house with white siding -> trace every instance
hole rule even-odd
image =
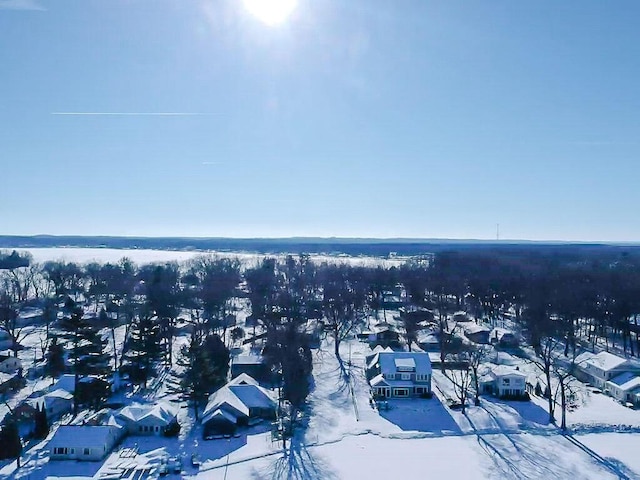
[[[491,365],[482,369],[483,373],[479,375],[478,382],[480,393],[485,394],[490,394],[502,398],[512,398],[517,399],[525,397],[527,375],[522,372],[516,367],[505,365]]]
[[[398,397],[398,398],[418,396],[431,394],[431,363],[428,353],[420,352],[400,352],[380,351],[367,359],[366,372],[370,387],[374,396],[384,398]]]
[[[147,405],[135,404],[124,407],[118,411],[115,417],[118,422],[124,425],[130,435],[166,435],[178,429],[177,413],[174,408],[162,403]]]
[[[49,442],[48,446],[50,453],[50,460],[68,460],[91,461],[99,461],[105,458],[122,439],[126,433],[126,428],[115,425],[62,425],[57,430]]]
[[[580,355],[576,358],[574,373],[579,380],[590,383],[599,388],[605,390],[607,382],[617,376],[623,373],[628,372],[640,373],[640,366],[635,362],[620,356],[607,352],[601,352],[597,354],[587,352]]]
[[[605,391],[618,400],[622,402],[627,402],[636,404],[638,400],[637,396],[637,392],[640,387],[640,377],[634,372],[624,372],[614,377],[605,383]]]

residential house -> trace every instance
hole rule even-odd
[[[246,374],[241,374],[226,385],[222,387],[210,396],[202,418],[203,434],[205,438],[212,435],[233,433],[239,427],[253,424],[265,419],[274,419],[276,415],[276,402],[269,391],[259,385],[258,381]]]
[[[372,345],[389,346],[398,346],[399,344],[400,336],[394,326],[386,322],[380,322],[372,327],[371,329],[362,331],[362,333],[358,335],[359,339],[367,341]]]
[[[50,453],[50,460],[69,460],[92,461],[99,461],[105,458],[121,440],[125,436],[126,432],[125,428],[117,425],[61,425],[57,430],[49,442],[48,446]]]
[[[470,322],[471,320],[470,316],[467,313],[463,311],[457,311],[459,312],[455,312],[452,316],[453,321],[456,322]]]
[[[479,325],[474,323],[468,323],[463,325],[463,329],[464,335],[471,341],[475,343],[484,344],[489,344],[491,330],[483,325]]]
[[[374,396],[387,398],[392,397],[411,397],[431,394],[431,364],[428,353],[420,352],[395,352],[381,351],[369,358],[366,367],[367,378]]]
[[[232,380],[242,374],[246,374],[260,382],[267,383],[271,382],[272,378],[271,371],[269,367],[266,363],[263,356],[259,355],[240,355],[231,359],[230,371]]]
[[[581,381],[590,383],[595,386],[604,390],[607,382],[622,373],[629,372],[640,373],[640,366],[636,363],[628,359],[613,354],[608,352],[601,352],[597,354],[587,352],[578,356],[575,361],[574,375]]]
[[[57,389],[35,398],[27,400],[27,403],[35,410],[44,408],[45,411],[49,420],[60,417],[61,416],[72,411],[73,407],[73,395],[62,389]]]
[[[23,381],[17,373],[11,374],[4,373],[0,372],[0,400],[2,397],[2,395],[7,393],[20,387],[21,382]]]
[[[11,374],[17,372],[22,369],[22,363],[20,359],[14,356],[8,354],[2,353],[0,356],[0,373],[6,373]]]
[[[612,396],[621,402],[637,404],[638,402],[637,393],[640,388],[640,377],[634,372],[624,372],[614,377],[605,383],[605,390]]]
[[[417,343],[422,350],[429,352],[436,352],[440,350],[440,340],[438,332],[426,331],[422,331],[417,334]]]
[[[515,333],[505,329],[501,328],[494,328],[492,332],[490,337],[491,343],[500,347],[505,348],[515,348],[519,346],[519,341],[518,337]]]
[[[522,372],[516,367],[505,365],[496,365],[494,366],[489,366],[480,376],[478,380],[480,393],[494,395],[500,398],[521,398],[525,397],[527,375]]]
[[[124,407],[116,413],[115,417],[117,421],[126,427],[127,431],[130,435],[168,435],[179,430],[176,410],[167,405],[162,403],[148,405],[134,404]]]

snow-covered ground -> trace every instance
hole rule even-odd
[[[252,266],[265,257],[285,259],[286,255],[282,254],[274,255],[268,255],[253,253],[206,251],[182,251],[139,249],[80,248],[68,247],[70,248],[15,248],[19,252],[30,252],[35,262],[43,262],[51,260],[62,260],[70,262],[85,263],[94,261],[103,262],[116,262],[125,257],[139,264],[174,261],[182,262],[199,255],[208,254],[231,258],[236,258],[246,266]],[[385,259],[376,257],[350,257],[335,255],[322,255],[316,254],[309,257],[314,261],[320,263],[324,262],[331,263],[343,263],[351,265],[360,265],[375,266],[380,265],[388,267],[399,266],[404,263],[406,259],[402,258]],[[4,250],[13,250],[13,248],[8,248]]]
[[[322,348],[314,351],[313,389],[309,397],[305,421],[289,444],[285,455],[281,441],[272,440],[269,423],[263,423],[241,433],[240,437],[204,441],[193,413],[170,392],[164,382],[153,384],[145,391],[123,394],[122,401],[163,399],[179,407],[178,419],[183,427],[178,438],[129,436],[104,462],[48,462],[47,441],[29,445],[22,459],[24,466],[16,471],[14,463],[0,462],[0,478],[43,480],[50,478],[80,478],[140,480],[157,477],[160,458],[179,455],[184,459],[182,477],[203,480],[246,478],[262,479],[297,478],[303,479],[400,478],[422,478],[535,479],[544,478],[577,479],[640,478],[640,462],[636,453],[640,445],[640,412],[626,408],[611,398],[582,385],[577,407],[568,413],[569,432],[565,434],[548,421],[547,400],[534,396],[530,402],[511,402],[483,396],[479,406],[470,405],[465,413],[447,408],[446,398],[453,396],[450,380],[436,369],[433,373],[434,398],[389,400],[390,409],[379,412],[371,406],[364,368],[369,346],[354,339],[341,343],[342,364],[334,355],[332,339],[323,339]],[[508,353],[493,354],[486,361],[517,366],[524,373],[535,373],[534,365]],[[10,401],[15,404],[32,391],[47,385],[30,379],[28,386]],[[34,327],[26,344],[37,348],[42,332]],[[238,301],[240,326],[244,324],[248,304]],[[178,258],[132,257],[135,262],[174,260]],[[174,355],[188,339],[183,332],[175,340]],[[112,250],[116,256],[97,258],[102,261],[118,260],[124,251]],[[191,454],[197,454],[202,463],[198,469],[190,464]],[[116,332],[117,344],[122,342],[124,332],[121,326]],[[386,312],[386,319],[393,323],[393,312]],[[91,259],[74,257],[68,260],[85,261]],[[191,252],[163,252],[185,254]]]

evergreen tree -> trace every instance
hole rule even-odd
[[[71,348],[69,357],[71,370],[75,375],[74,402],[74,414],[77,414],[79,404],[78,397],[78,386],[80,378],[90,375],[103,375],[109,373],[109,356],[104,352],[106,341],[102,339],[96,326],[83,318],[84,310],[69,299],[65,308],[67,313],[59,324],[64,333],[59,336],[67,341]]]
[[[38,405],[36,411],[34,418],[35,422],[35,429],[34,434],[35,438],[40,439],[45,439],[49,432],[49,424],[45,406],[44,403],[42,405]]]
[[[49,346],[46,359],[46,366],[45,370],[47,374],[53,378],[59,377],[65,370],[64,349],[63,345],[58,343],[57,338],[54,337]]]
[[[176,375],[176,382],[171,388],[174,393],[179,393],[182,399],[188,401],[193,406],[195,419],[198,420],[199,411],[203,408],[210,394],[222,386],[225,382],[229,365],[229,353],[218,335],[212,335],[202,341],[197,334],[193,334],[188,345],[183,345],[181,349],[177,364],[181,368],[181,372]]]
[[[4,448],[0,448],[0,459],[10,459],[17,458],[18,468],[20,468],[20,456],[22,452],[22,445],[17,424],[11,416],[5,423],[0,432],[0,444]]]
[[[158,318],[149,312],[145,312],[137,317],[132,324],[125,354],[125,369],[129,374],[132,382],[142,384],[146,388],[147,381],[154,374],[154,365],[160,358],[162,354],[162,348],[160,343],[162,333]]]

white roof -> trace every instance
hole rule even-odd
[[[630,372],[625,372],[612,378],[609,382],[617,386],[624,391],[632,390],[632,389],[640,387],[640,376],[638,376],[634,373]]]
[[[400,371],[411,371],[415,370],[416,366],[416,361],[412,358],[395,358],[394,361],[397,370]]]
[[[379,385],[385,386],[389,386],[389,383],[385,380],[383,374],[379,374],[370,380],[370,384],[372,387],[381,386]]]
[[[145,421],[150,421],[164,425],[168,425],[175,421],[176,417],[175,411],[167,405],[159,403],[160,404],[148,405],[134,404],[122,408],[116,415],[134,423]]]
[[[234,424],[237,424],[237,417],[231,413],[219,408],[207,415],[206,418],[203,418],[203,422],[207,422],[214,418],[222,418]]]
[[[606,372],[612,370],[621,366],[628,362],[628,360],[622,357],[612,354],[608,352],[600,352],[583,362],[588,365],[592,365],[597,367],[601,369]]]
[[[474,324],[465,324],[463,327],[465,333],[468,334],[487,333],[491,332],[489,328],[482,325]]]
[[[243,384],[259,386],[259,382],[249,375],[245,373],[242,373],[230,381],[227,385],[241,385]]]
[[[203,415],[203,422],[213,412],[220,408],[230,411],[230,413],[237,413],[248,417],[250,408],[275,408],[276,403],[265,388],[253,384],[227,384],[211,395]]]
[[[490,367],[490,373],[496,377],[509,376],[514,376],[512,375],[519,376],[525,378],[528,376],[521,371],[512,366],[508,365],[497,365]]]
[[[80,446],[89,448],[94,447],[100,448],[109,443],[109,439],[121,435],[122,427],[111,425],[90,426],[86,425],[63,425],[59,427],[50,441],[50,445],[76,446]]]

